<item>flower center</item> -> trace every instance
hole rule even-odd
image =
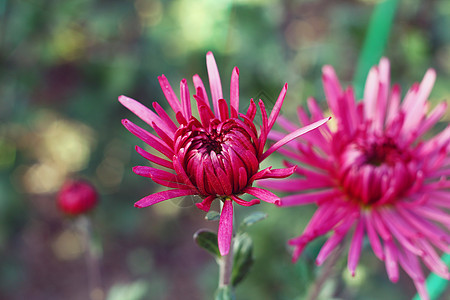
[[[205,196],[210,195],[224,196],[234,194],[239,194],[248,184],[249,180],[258,170],[259,166],[259,162],[255,144],[256,140],[256,128],[248,126],[238,119],[228,119],[222,123],[216,119],[212,120],[207,129],[195,118],[191,118],[188,124],[182,127],[177,131],[175,139],[177,141],[175,147],[175,153],[185,153],[180,156],[182,165],[191,182],[196,186],[201,194]]]
[[[348,195],[348,198],[364,206],[371,205],[378,205],[393,204],[396,199],[405,195],[412,186],[416,179],[417,175],[417,167],[409,152],[398,147],[394,139],[386,137],[380,137],[372,140],[368,139],[356,140],[346,145],[339,162],[340,165],[339,184],[344,192]]]
[[[398,149],[397,146],[393,140],[389,138],[387,138],[380,143],[373,143],[368,146],[361,149],[364,153],[366,157],[368,164],[375,166],[381,166],[382,164],[386,164],[392,166],[397,162],[403,160],[403,158]]]

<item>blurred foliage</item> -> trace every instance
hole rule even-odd
[[[192,242],[192,234],[203,226],[216,231],[217,222],[204,221],[204,214],[193,206],[193,200],[172,201],[139,211],[132,204],[145,195],[161,188],[132,173],[131,166],[146,163],[132,150],[135,144],[143,145],[120,125],[120,118],[138,119],[116,102],[117,96],[124,94],[139,100],[149,107],[153,100],[167,106],[156,77],[164,72],[175,88],[182,78],[190,79],[195,72],[206,79],[205,55],[208,50],[214,51],[219,67],[226,96],[232,68],[236,65],[240,68],[241,110],[248,105],[245,99],[262,98],[268,106],[273,105],[284,83],[289,82],[289,89],[282,113],[295,119],[295,109],[311,95],[322,101],[321,68],[325,63],[333,65],[344,84],[349,84],[353,74],[375,0],[318,0],[231,0],[227,1],[151,0],[65,0],[2,0],[0,4],[0,275],[0,299],[87,299],[86,267],[81,253],[61,244],[76,245],[76,235],[67,233],[73,220],[67,220],[55,208],[55,192],[66,178],[76,176],[87,178],[96,185],[102,195],[101,204],[92,215],[94,230],[103,250],[101,265],[105,295],[112,299],[210,299],[216,287],[218,270],[213,260]],[[320,269],[314,266],[314,259],[323,239],[311,244],[297,264],[291,264],[286,240],[299,234],[313,212],[313,207],[277,208],[262,203],[258,208],[270,216],[248,230],[254,241],[255,262],[249,275],[236,289],[237,299],[303,299]],[[400,1],[385,55],[391,59],[393,80],[407,87],[421,79],[428,67],[437,69],[438,78],[431,97],[433,102],[449,98],[450,60],[450,2],[445,0],[419,1]],[[415,291],[404,273],[398,285],[391,284],[384,273],[384,267],[366,250],[355,278],[349,278],[344,259],[329,285],[325,297],[340,299],[408,299]],[[253,210],[236,208],[237,217],[242,219]],[[281,157],[274,157],[269,163],[280,165]],[[59,252],[67,248],[71,255],[64,255]],[[449,112],[441,125],[450,119]]]

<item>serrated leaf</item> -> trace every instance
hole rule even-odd
[[[268,216],[268,214],[263,212],[257,211],[258,212],[254,212],[246,217],[244,219],[240,225],[239,230],[242,231],[246,228],[258,222],[267,218]]]
[[[253,263],[253,242],[249,235],[245,233],[241,233],[243,234],[238,234],[235,238],[233,252],[234,250],[233,267],[231,281],[233,286],[235,286],[243,280],[247,274],[251,267]]]
[[[205,216],[205,219],[209,221],[218,221],[220,218],[220,214],[219,212],[210,210]]]
[[[224,287],[219,287],[216,291],[214,300],[235,300],[235,296],[233,290],[230,286],[222,286]]]
[[[218,244],[217,234],[208,230],[202,229],[201,229],[196,232],[195,232],[193,237],[195,242],[202,248],[204,249],[211,254],[216,258],[220,258],[221,256],[219,251]]]

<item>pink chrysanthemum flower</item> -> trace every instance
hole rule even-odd
[[[448,253],[450,238],[448,230],[450,226],[450,215],[447,210],[450,206],[450,126],[435,136],[427,140],[423,138],[428,131],[445,113],[447,106],[443,101],[427,115],[430,104],[427,100],[435,81],[435,70],[428,70],[420,84],[414,84],[401,102],[401,92],[398,85],[390,86],[389,60],[383,58],[378,66],[372,68],[368,76],[363,101],[356,104],[352,87],[343,90],[332,67],[326,65],[323,69],[323,83],[327,101],[336,122],[336,129],[326,125],[279,150],[282,154],[300,163],[296,172],[301,178],[287,179],[281,182],[263,181],[261,186],[288,192],[298,193],[282,198],[280,206],[289,206],[315,203],[318,208],[301,236],[293,239],[288,243],[296,247],[292,259],[297,260],[307,244],[319,236],[333,232],[321,249],[316,260],[317,264],[322,264],[336,246],[354,229],[348,255],[348,267],[353,276],[359,259],[364,236],[367,236],[374,253],[380,260],[384,261],[389,278],[393,283],[399,279],[399,264],[413,280],[422,298],[427,299],[420,259],[432,271],[445,278],[449,278],[447,267],[441,260],[435,248]],[[308,99],[308,107],[311,113],[310,119],[302,108],[298,112],[300,123],[306,125],[323,117],[321,111],[314,99]],[[296,126],[280,116],[277,122],[288,132],[295,130]],[[281,139],[283,134],[272,131],[268,138]]]
[[[290,133],[264,152],[264,147],[269,133],[279,113],[287,91],[287,83],[283,88],[269,117],[262,101],[258,103],[262,117],[262,125],[258,134],[254,121],[257,110],[256,105],[252,99],[246,114],[239,113],[239,72],[236,66],[232,72],[230,87],[230,108],[223,98],[221,82],[217,66],[213,54],[208,51],[206,60],[213,107],[211,108],[203,82],[198,75],[192,76],[196,92],[194,96],[197,104],[199,119],[193,116],[189,90],[185,78],[180,83],[180,103],[164,74],[158,78],[165,96],[175,115],[176,123],[171,118],[157,102],[152,103],[155,113],[136,101],[125,96],[120,96],[119,101],[154,129],[159,138],[125,119],[121,122],[129,131],[163,155],[156,156],[136,146],[136,151],[159,167],[136,166],[133,170],[136,174],[150,178],[157,183],[172,189],[149,195],[135,203],[136,208],[146,207],[171,198],[190,195],[198,195],[204,200],[200,203],[195,203],[197,207],[205,211],[209,211],[212,201],[219,198],[224,202],[219,222],[218,239],[219,250],[222,255],[228,254],[233,232],[233,202],[247,207],[259,203],[258,199],[246,201],[238,197],[246,193],[270,203],[277,203],[281,200],[275,194],[252,185],[255,180],[270,178],[285,178],[294,172],[295,166],[284,169],[273,169],[269,167],[259,171],[260,163],[272,153],[287,142],[325,123],[329,119],[325,119]]]

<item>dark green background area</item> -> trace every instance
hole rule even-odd
[[[101,257],[102,282],[106,299],[210,299],[216,287],[218,269],[213,259],[193,243],[192,236],[199,228],[217,229],[217,223],[204,221],[204,213],[192,205],[196,199],[171,200],[145,209],[134,208],[133,203],[149,193],[160,191],[161,187],[130,172],[134,165],[147,165],[146,161],[134,152],[134,145],[144,145],[121,126],[120,119],[128,118],[140,125],[146,125],[119,104],[117,97],[123,94],[138,100],[150,108],[153,100],[168,108],[156,77],[164,73],[177,93],[180,79],[186,78],[192,89],[192,75],[199,74],[207,84],[205,53],[213,50],[219,67],[225,98],[229,93],[229,81],[234,65],[240,68],[240,110],[246,109],[250,98],[261,98],[270,109],[286,81],[290,87],[281,113],[295,120],[295,111],[311,95],[324,104],[321,76],[322,65],[333,65],[344,86],[351,83],[374,5],[375,0],[301,1],[237,0],[233,1],[149,0],[96,1],[80,0],[1,0],[0,5],[0,299],[87,299],[86,267],[74,226],[76,220],[63,216],[55,207],[55,192],[66,178],[81,177],[91,180],[101,193],[101,203],[90,216],[95,234],[95,247]],[[315,207],[278,208],[265,203],[253,208],[236,208],[237,221],[256,210],[267,212],[270,217],[248,229],[255,243],[255,263],[249,275],[236,289],[237,299],[304,299],[319,270],[314,264],[314,259],[324,240],[319,239],[309,246],[297,264],[291,264],[287,240],[300,234],[313,212]],[[435,68],[438,75],[430,100],[434,104],[450,97],[450,2],[445,0],[419,1],[400,1],[385,54],[391,60],[392,80],[401,84],[404,92],[415,82],[420,81],[427,68]],[[400,281],[394,285],[387,279],[383,263],[377,260],[366,244],[355,279],[346,271],[346,256],[337,264],[335,276],[325,286],[321,299],[410,299],[415,290],[407,275],[402,272]],[[274,155],[264,164],[281,166],[282,157]],[[450,119],[448,112],[435,130],[443,128]]]

